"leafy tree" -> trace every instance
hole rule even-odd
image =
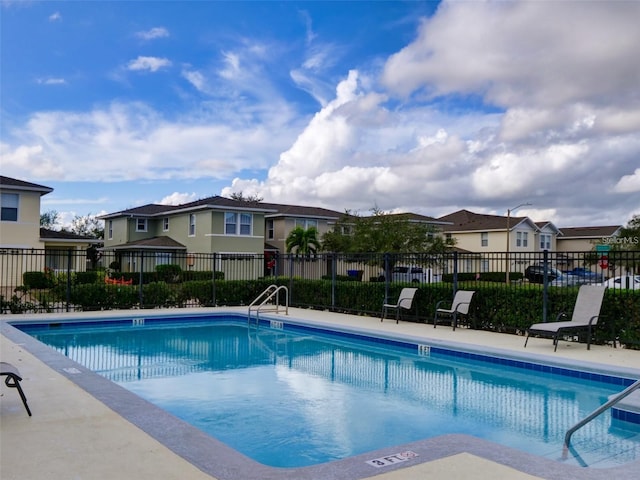
[[[231,193],[230,198],[234,200],[246,202],[251,203],[258,203],[264,200],[262,196],[261,198],[258,194],[254,195],[244,196],[242,191],[238,192],[235,192]]]
[[[40,227],[48,229],[53,229],[57,223],[59,218],[59,213],[55,210],[50,210],[40,215]]]
[[[318,237],[318,231],[314,226],[304,230],[302,227],[296,227],[288,235],[285,242],[287,253],[294,252],[303,255],[308,256],[317,252],[321,247],[321,243]]]
[[[640,268],[640,238],[640,215],[634,215],[625,227],[621,228],[619,235],[612,238],[605,239],[611,251],[609,255],[611,266],[616,266],[623,267],[629,272],[637,272]]]
[[[389,268],[393,267],[396,261],[394,254],[416,254],[419,258],[418,263],[425,264],[432,264],[432,259],[443,257],[435,254],[444,253],[455,243],[451,240],[444,240],[442,236],[438,235],[434,227],[424,222],[413,222],[407,215],[399,214],[389,214],[376,207],[371,210],[372,215],[364,217],[347,211],[343,217],[337,222],[333,230],[325,234],[322,239],[323,250],[339,253],[352,254],[354,261],[362,260],[367,263],[384,267],[384,260],[382,256],[358,255],[375,253],[380,254],[389,253]]]
[[[348,211],[336,224],[333,230],[323,236],[323,250],[341,253],[441,253],[454,243],[450,240],[446,241],[441,237],[437,235],[434,227],[426,223],[411,221],[408,216],[400,214],[389,214],[376,207],[372,209],[372,215],[365,217],[353,214]]]
[[[72,221],[71,232],[80,235],[102,239],[104,238],[104,226],[103,222],[90,214],[83,216],[75,215]]]

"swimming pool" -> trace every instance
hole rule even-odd
[[[580,374],[570,370],[420,344],[408,340],[364,337],[353,332],[333,332],[290,321],[264,321],[259,329],[246,329],[246,317],[196,317],[186,318],[113,319],[108,322],[75,324],[73,330],[60,323],[20,327],[73,359],[191,423],[263,464],[280,467],[297,467],[311,465],[441,435],[468,434],[549,458],[558,458],[565,430],[632,381],[609,375]],[[579,451],[615,451],[617,455],[586,455],[590,465],[604,467],[638,459],[637,431],[626,425],[622,429],[604,414],[573,439]],[[120,340],[108,344],[104,338],[109,330]],[[249,431],[239,432],[238,425],[249,425]],[[177,396],[175,392],[192,393],[191,397]],[[275,421],[265,426],[264,419]]]

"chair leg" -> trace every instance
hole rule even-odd
[[[529,331],[527,331],[526,334],[525,342],[524,344],[524,348],[526,348],[529,336]]]
[[[6,378],[5,383],[8,387],[17,389],[22,401],[25,408],[29,416],[33,416],[28,405],[26,397],[21,387],[20,382],[16,376],[12,374],[8,374],[7,379]]]

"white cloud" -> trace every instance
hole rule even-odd
[[[51,22],[55,22],[62,21],[62,14],[61,16],[60,12],[56,12],[52,14],[51,14],[48,19]]]
[[[39,84],[46,85],[63,85],[67,84],[66,80],[63,78],[57,78],[49,77],[47,78],[40,78],[35,81]]]
[[[167,37],[169,36],[169,32],[166,28],[162,27],[154,27],[149,30],[136,32],[136,36],[144,40],[150,40]]]
[[[431,95],[466,94],[479,94],[492,103],[505,107],[557,107],[569,102],[583,101],[599,105],[609,105],[614,102],[623,107],[628,100],[639,101],[632,91],[640,76],[640,63],[628,61],[638,57],[638,39],[637,20],[640,14],[640,4],[636,2],[618,2],[613,9],[609,2],[561,2],[552,5],[546,2],[461,2],[446,1],[441,4],[436,15],[422,24],[416,40],[388,60],[382,80],[392,90],[403,96],[422,89]]]
[[[0,158],[5,174],[19,178],[53,178],[68,181],[119,181],[145,179],[158,179],[231,178],[237,171],[265,169],[271,160],[294,139],[288,112],[278,115],[268,114],[251,123],[231,117],[215,122],[206,117],[193,118],[188,114],[184,120],[168,121],[155,111],[144,104],[126,104],[114,103],[107,109],[98,109],[84,113],[62,112],[44,112],[34,115],[20,132],[20,137],[12,139],[18,146],[3,142]],[[97,168],[86,168],[87,161],[91,162]]]
[[[141,71],[145,70],[155,72],[162,68],[166,68],[172,65],[171,61],[165,58],[143,56],[139,56],[135,59],[130,61],[127,65],[127,69],[133,71]]]
[[[640,192],[640,168],[637,168],[633,174],[623,176],[618,182],[615,187],[615,191],[619,193],[629,193]]]
[[[178,205],[191,202],[198,199],[197,193],[188,193],[174,192],[170,195],[163,197],[160,201],[154,202],[162,205]]]

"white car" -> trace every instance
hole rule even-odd
[[[433,274],[432,270],[428,268],[424,268],[420,266],[413,265],[409,266],[402,265],[398,265],[393,268],[391,277],[393,282],[416,283],[430,283],[438,281],[437,276]],[[384,282],[384,273],[381,273],[380,280]]]
[[[603,284],[609,288],[620,289],[625,289],[640,290],[640,275],[630,275],[624,276],[614,277],[605,281]]]

